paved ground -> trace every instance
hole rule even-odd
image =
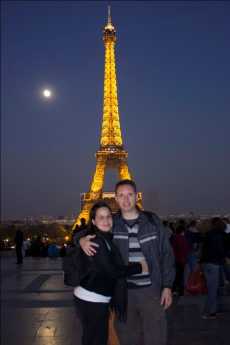
[[[23,265],[19,267],[15,263],[15,258],[4,253],[1,259],[1,273],[2,277],[1,290],[1,345],[11,345],[15,344],[26,345],[80,345],[80,330],[79,323],[75,316],[71,289],[63,286],[63,282],[60,259],[38,258],[26,258]],[[203,296],[199,297],[184,297],[175,301],[173,306],[168,314],[169,326],[169,336],[168,345],[229,345],[230,309],[230,296],[223,296],[222,301],[224,309],[229,312],[224,313],[218,320],[205,320],[201,319],[201,315]]]

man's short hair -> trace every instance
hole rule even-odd
[[[135,182],[133,180],[125,179],[124,180],[120,180],[120,181],[116,183],[115,188],[115,193],[117,193],[118,188],[121,186],[128,185],[132,187],[135,193],[137,193],[137,188]]]

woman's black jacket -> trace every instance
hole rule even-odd
[[[115,245],[112,240],[112,234],[104,232],[96,230],[94,232],[96,236],[93,240],[93,242],[97,243],[99,247],[96,247],[96,255],[88,257],[82,250],[81,260],[87,274],[81,279],[80,286],[90,291],[107,296],[113,296],[114,288],[119,278],[124,278],[131,275],[141,273],[142,271],[142,267],[140,263],[133,263],[128,265],[124,265],[119,249]]]

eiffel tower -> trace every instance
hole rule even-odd
[[[114,197],[114,193],[107,193],[103,192],[104,179],[106,170],[110,168],[116,169],[120,180],[125,179],[131,180],[132,176],[129,170],[127,162],[128,152],[124,150],[120,124],[117,90],[115,55],[116,31],[112,23],[110,6],[108,6],[108,21],[103,31],[103,38],[105,49],[104,87],[103,114],[100,142],[100,147],[96,154],[96,168],[90,187],[89,192],[82,194],[81,201],[82,205],[82,209],[75,222],[74,226],[80,223],[80,219],[84,218],[88,221],[90,209],[95,202],[100,199],[105,199],[110,205],[115,212],[116,208],[116,205]],[[142,201],[142,197],[141,193],[138,193],[138,204],[141,208]]]

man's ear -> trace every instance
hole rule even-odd
[[[95,224],[95,220],[92,219],[92,222],[94,226]]]

